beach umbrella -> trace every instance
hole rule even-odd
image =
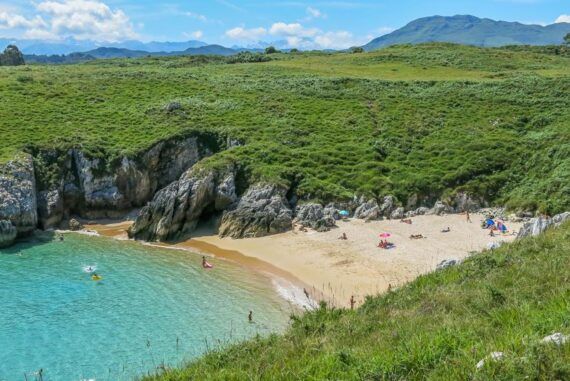
[[[350,213],[346,210],[341,210],[339,213],[339,215],[345,217],[349,216]]]
[[[389,233],[382,233],[378,236],[381,238],[387,238],[391,237],[391,234]]]

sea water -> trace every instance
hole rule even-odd
[[[274,292],[268,279],[237,264],[214,260],[214,269],[202,270],[200,255],[182,251],[152,247],[132,242],[122,242],[107,238],[67,234],[63,242],[48,236],[0,250],[0,380],[36,380],[41,368],[43,380],[131,380],[165,366],[177,366],[209,350],[260,334],[264,335],[284,329],[292,308]],[[89,266],[93,267],[102,280],[92,281]],[[253,311],[254,323],[248,322],[248,312]]]

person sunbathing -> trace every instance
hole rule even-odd
[[[421,234],[412,234],[411,236],[410,234],[410,239],[423,239],[427,237],[425,237]]]
[[[409,224],[411,225],[412,224],[412,220],[408,218],[409,219],[401,219],[401,221],[399,222]]]
[[[342,233],[342,235],[337,239],[342,240],[348,240],[346,233]]]
[[[451,231],[450,227],[446,227],[448,228],[441,230],[442,233],[447,233]]]

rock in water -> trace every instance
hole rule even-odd
[[[149,241],[163,241],[181,238],[190,233],[195,229],[202,214],[207,210],[211,212],[219,212],[225,209],[237,199],[235,192],[235,173],[234,168],[229,168],[223,172],[219,172],[212,170],[198,170],[190,169],[181,176],[179,180],[174,182],[157,192],[152,201],[143,208],[129,231],[129,237]]]
[[[221,237],[245,238],[248,237],[260,237],[272,234],[284,232],[290,230],[292,226],[292,212],[286,199],[286,189],[280,187],[275,185],[265,184],[257,184],[249,188],[232,210],[227,211],[224,213],[219,231]]]
[[[330,208],[325,209],[322,205],[315,203],[310,203],[298,206],[296,212],[296,221],[304,226],[306,226],[321,232],[328,231],[332,227],[336,225],[336,222],[333,216],[334,216],[335,211]]]
[[[23,236],[29,234],[36,228],[38,219],[37,214],[36,187],[33,162],[31,156],[26,154],[21,155],[4,165],[0,169],[0,220],[9,221],[16,230],[18,236]],[[11,230],[6,226],[4,227],[10,231],[7,235],[12,236]]]
[[[69,230],[74,231],[79,231],[83,229],[84,229],[84,227],[79,221],[75,219],[71,219],[69,222]]]
[[[15,226],[13,226],[11,222],[6,220],[0,220],[0,248],[8,247],[13,244],[17,236],[17,230]]]

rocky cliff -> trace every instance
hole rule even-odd
[[[39,180],[37,197],[38,203],[39,225],[44,229],[56,227],[71,215],[76,215],[86,218],[113,218],[121,216],[134,208],[141,207],[153,197],[157,190],[177,179],[187,169],[206,156],[211,155],[214,151],[197,136],[182,139],[160,142],[145,152],[132,157],[124,156],[111,162],[99,157],[92,157],[78,149],[72,149],[64,152],[53,150],[39,151],[35,157],[36,175]]]
[[[16,158],[0,168],[0,246],[8,246],[15,240],[16,236],[24,236],[29,234],[36,228],[37,224],[36,181],[35,181],[33,161],[31,155],[21,154]]]
[[[235,185],[235,170],[232,166],[223,171],[190,168],[176,181],[157,192],[152,201],[141,210],[139,215],[129,231],[129,237],[149,241],[161,241],[178,239],[191,233],[196,227],[205,212],[210,215],[222,211],[237,200]]]

